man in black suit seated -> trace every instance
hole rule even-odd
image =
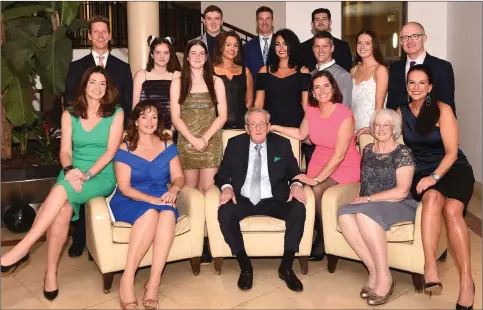
[[[416,22],[410,22],[402,27],[400,38],[402,47],[407,55],[399,61],[392,63],[389,69],[389,75],[388,94],[386,107],[396,110],[398,106],[409,103],[409,97],[407,92],[406,83],[407,73],[412,66],[418,64],[425,64],[431,68],[433,75],[433,87],[432,91],[437,99],[451,106],[456,115],[454,99],[455,83],[454,78],[454,74],[451,63],[431,55],[425,51],[424,44],[427,38],[425,31],[422,25]]]
[[[349,72],[352,67],[352,54],[348,43],[334,37],[333,42],[334,49],[332,57],[336,62],[340,66]],[[330,32],[330,28],[332,23],[330,10],[324,8],[320,8],[312,11],[312,30],[314,34],[321,31],[325,31]],[[314,36],[308,40],[302,43],[300,48],[301,52],[300,56],[303,65],[309,68],[310,72],[316,68],[317,60],[313,51],[313,46]]]
[[[108,43],[111,37],[109,29],[109,20],[103,16],[93,16],[89,22],[89,30],[88,37],[92,42],[92,52],[80,59],[70,63],[66,81],[64,97],[64,105],[69,107],[72,103],[76,96],[78,86],[85,71],[90,68],[99,65],[105,67],[115,86],[119,92],[118,102],[124,110],[124,126],[126,127],[128,117],[132,109],[132,100],[133,84],[132,75],[129,64],[110,54],[108,48]],[[68,251],[69,257],[77,257],[81,256],[86,244],[85,212],[82,205],[81,210],[72,235],[73,243]]]
[[[221,190],[220,203],[218,218],[223,235],[232,252],[236,257],[241,269],[238,286],[241,290],[247,290],[251,288],[253,283],[253,270],[245,249],[239,222],[246,217],[257,215],[271,216],[286,221],[284,252],[281,264],[278,270],[279,277],[285,281],[290,290],[303,291],[303,286],[293,271],[292,266],[295,254],[299,249],[299,244],[303,234],[306,212],[305,208],[306,197],[301,183],[295,182],[293,178],[301,174],[289,140],[270,132],[270,114],[265,110],[252,108],[245,115],[245,126],[247,133],[231,138],[228,142],[224,155],[223,160],[215,177],[215,183]]]

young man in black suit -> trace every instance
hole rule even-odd
[[[132,75],[129,64],[110,54],[108,48],[108,43],[111,37],[109,29],[109,21],[106,17],[100,16],[93,16],[89,23],[89,31],[88,36],[92,43],[92,52],[80,59],[70,63],[66,81],[65,92],[64,96],[65,98],[64,104],[67,106],[71,105],[76,95],[78,86],[85,71],[89,68],[99,65],[105,67],[116,88],[119,92],[118,99],[119,103],[124,110],[124,126],[126,127],[128,117],[132,109],[132,100],[133,84]],[[82,205],[78,221],[75,224],[72,236],[73,242],[68,251],[69,257],[77,257],[81,256],[86,244],[85,212]]]
[[[337,64],[349,72],[352,67],[352,54],[348,43],[334,37],[333,40],[334,45],[333,58]],[[312,21],[311,23],[314,35],[316,32],[325,31],[330,32],[330,27],[332,23],[330,10],[324,8],[320,8],[312,11]],[[301,53],[300,53],[302,64],[307,67],[312,71],[316,68],[317,60],[313,51],[313,46],[314,36],[308,40],[302,43],[300,49]]]
[[[451,63],[431,55],[425,51],[424,44],[427,38],[425,31],[422,25],[416,22],[408,22],[401,30],[401,34],[400,38],[402,47],[408,56],[392,64],[389,69],[389,75],[388,94],[386,107],[396,110],[401,105],[409,103],[409,98],[406,86],[406,76],[409,68],[416,64],[425,64],[431,68],[433,75],[433,92],[437,99],[451,106],[456,115],[454,96],[455,87],[454,74]]]
[[[215,177],[215,183],[221,190],[220,203],[218,218],[223,235],[232,252],[236,257],[241,269],[238,286],[241,290],[247,290],[251,288],[253,283],[253,269],[245,251],[244,244],[239,222],[246,217],[256,215],[263,215],[270,216],[286,221],[284,252],[281,264],[278,270],[279,275],[286,283],[289,289],[296,291],[303,291],[303,286],[293,271],[292,266],[295,254],[299,249],[299,244],[303,234],[306,212],[305,207],[306,199],[302,184],[293,180],[300,172],[298,165],[293,153],[289,140],[270,132],[270,116],[266,110],[253,108],[246,113],[245,118],[247,134],[243,134],[229,139],[224,155],[223,160]]]

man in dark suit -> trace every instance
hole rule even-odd
[[[333,58],[337,64],[349,72],[353,64],[351,51],[348,42],[333,37],[334,47]],[[312,23],[311,23],[314,34],[321,31],[326,31],[330,32],[330,27],[332,23],[330,10],[324,8],[320,8],[312,11]],[[308,40],[302,43],[300,48],[301,50],[301,60],[303,65],[309,68],[310,71],[314,71],[317,61],[313,51],[313,46],[314,36]]]
[[[215,177],[215,184],[221,189],[220,204],[218,215],[221,231],[232,252],[236,257],[241,269],[238,286],[241,290],[247,290],[251,288],[253,283],[253,269],[245,251],[244,244],[239,222],[246,217],[256,215],[270,216],[286,221],[284,252],[281,264],[278,270],[279,275],[291,290],[302,291],[304,287],[293,271],[292,266],[295,254],[299,249],[299,244],[303,234],[306,212],[305,207],[306,199],[301,182],[294,182],[294,177],[301,174],[290,143],[287,139],[270,132],[270,116],[266,110],[252,108],[245,115],[246,129],[247,133],[231,138],[228,142],[224,155],[223,160]]]
[[[128,117],[132,109],[133,84],[132,75],[129,64],[110,54],[108,48],[108,43],[110,39],[109,25],[109,21],[106,17],[100,16],[93,16],[89,23],[89,31],[88,36],[92,43],[92,51],[86,56],[76,61],[70,63],[65,86],[64,103],[67,106],[71,105],[76,95],[78,86],[85,71],[90,68],[99,65],[105,67],[113,83],[119,92],[118,102],[124,110],[125,119],[124,126],[126,127]],[[78,220],[75,224],[72,236],[73,242],[68,251],[69,257],[77,257],[81,256],[86,244],[85,212],[82,205]]]
[[[412,66],[416,64],[424,64],[430,67],[432,71],[433,86],[432,90],[437,99],[451,106],[456,115],[454,96],[455,87],[454,74],[451,63],[431,55],[425,51],[424,44],[427,38],[425,31],[422,25],[416,22],[410,22],[401,28],[401,44],[407,56],[399,61],[393,63],[389,69],[389,75],[388,94],[386,107],[396,110],[401,105],[408,104],[410,99],[407,92],[406,83],[407,73]]]
[[[258,37],[253,38],[248,42],[244,44],[244,54],[243,52],[244,65],[249,68],[254,80],[254,89],[256,92],[256,78],[259,71],[262,66],[267,65],[268,54],[272,39],[274,27],[273,24],[273,9],[263,6],[256,10],[256,20]]]
[[[111,37],[109,29],[109,20],[103,16],[93,16],[89,23],[89,30],[88,37],[92,42],[92,48],[91,53],[80,59],[70,63],[65,86],[65,105],[70,105],[76,96],[77,88],[84,73],[89,68],[98,65],[105,67],[113,83],[119,92],[118,102],[124,110],[125,121],[123,125],[127,126],[127,120],[132,109],[133,83],[132,75],[129,64],[116,57],[109,53],[108,47],[108,43]]]

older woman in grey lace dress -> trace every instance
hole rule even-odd
[[[361,167],[361,187],[359,195],[348,205],[342,206],[338,211],[338,218],[339,226],[345,239],[369,270],[369,279],[362,289],[360,294],[361,298],[367,298],[368,305],[378,305],[386,303],[395,286],[389,270],[388,261],[386,235],[385,231],[390,230],[392,224],[405,221],[414,222],[418,203],[411,197],[410,188],[414,172],[414,162],[409,148],[396,142],[401,132],[401,118],[395,111],[388,109],[382,109],[375,112],[371,118],[370,125],[371,134],[375,137],[375,143],[369,144],[363,149]]]

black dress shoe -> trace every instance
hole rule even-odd
[[[294,269],[279,268],[278,272],[279,274],[280,279],[284,280],[288,288],[294,291],[298,292],[303,291],[303,285],[297,277],[293,270]]]
[[[325,253],[320,253],[322,254],[316,253],[312,254],[311,252],[311,254],[308,259],[310,260],[308,261],[322,261],[324,259],[325,255]]]
[[[82,254],[84,250],[85,246],[80,246],[73,243],[68,250],[68,253],[69,257],[73,258],[80,257]]]
[[[242,290],[248,290],[252,288],[253,284],[253,270],[242,270],[240,274],[240,276],[237,283],[238,287]]]
[[[58,295],[59,290],[57,289],[58,290],[48,292],[44,290],[44,297],[50,301],[53,301]]]
[[[0,269],[2,273],[8,272],[8,271],[12,269],[12,273],[23,263],[27,261],[29,257],[29,253],[28,253],[18,261],[16,263],[6,266],[0,265]]]

